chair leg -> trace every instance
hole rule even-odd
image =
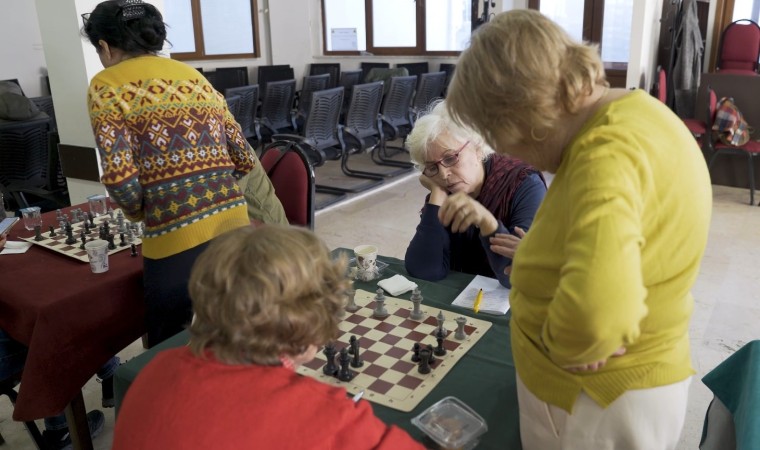
[[[394,176],[394,173],[382,173],[351,169],[348,165],[348,158],[350,157],[351,153],[348,148],[343,154],[341,158],[341,168],[342,172],[348,176],[361,178],[376,179],[381,179],[386,177],[390,177]]]

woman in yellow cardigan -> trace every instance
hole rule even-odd
[[[518,10],[499,15],[472,37],[471,47],[462,54],[446,101],[454,117],[479,131],[494,149],[556,174],[532,226],[516,251],[511,276],[511,340],[517,373],[522,443],[525,449],[673,449],[677,445],[685,416],[689,384],[693,371],[690,360],[688,326],[693,306],[691,291],[706,244],[711,208],[710,180],[700,150],[685,126],[668,108],[644,92],[609,88],[597,48],[572,41],[559,26],[536,11]]]

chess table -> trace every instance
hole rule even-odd
[[[439,309],[453,316],[464,315],[471,324],[476,320],[490,323],[490,327],[458,359],[445,373],[437,377],[436,384],[409,410],[384,404],[373,399],[372,390],[365,388],[364,399],[371,401],[375,414],[386,423],[397,425],[407,431],[416,439],[422,440],[422,434],[409,420],[445,396],[455,396],[467,404],[486,420],[489,430],[482,438],[477,449],[505,449],[516,450],[521,449],[515,372],[510,343],[509,316],[494,316],[476,313],[450,304],[468,284],[474,276],[461,273],[452,273],[445,279],[434,283],[413,278],[405,271],[403,261],[391,258],[378,257],[389,265],[381,276],[385,279],[399,273],[416,282],[420,287],[423,296],[422,309],[437,316]],[[182,332],[131,360],[117,369],[114,379],[117,412],[126,391],[141,369],[161,350],[185,345],[188,340],[188,332]],[[376,281],[367,282],[355,281],[355,287],[362,292],[357,303],[369,302],[377,289]],[[385,303],[390,313],[396,302],[406,308],[411,308],[410,293],[406,293]],[[398,354],[398,361],[406,362],[411,354],[410,350],[408,356]],[[350,249],[337,249],[334,254],[345,252],[350,256]],[[364,383],[358,376],[351,382]],[[450,330],[456,325],[452,321],[448,321]],[[395,378],[392,384],[391,389],[399,384]],[[371,367],[367,364],[364,368],[351,370],[365,370]],[[435,339],[424,342],[434,343]],[[432,374],[438,369],[434,367]]]
[[[26,253],[1,256],[0,284],[3,293],[0,297],[0,327],[14,339],[28,347],[28,353],[19,390],[18,400],[13,410],[13,419],[19,421],[33,420],[55,415],[73,405],[74,424],[69,420],[72,433],[76,433],[76,422],[82,420],[85,427],[84,410],[81,400],[81,388],[109,358],[140,337],[144,332],[144,309],[142,279],[142,256],[132,257],[128,251],[109,256],[109,272],[93,274],[88,264],[35,244]],[[13,241],[32,234],[19,223],[10,232],[9,239]],[[54,212],[42,214],[44,229],[51,225],[57,225]],[[85,428],[79,437],[89,441],[89,433]],[[86,204],[74,206],[87,209]]]

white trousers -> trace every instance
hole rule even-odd
[[[625,450],[669,450],[676,449],[684,423],[691,377],[677,383],[653,388],[627,391],[606,408],[600,406],[585,393],[581,393],[575,402],[572,415],[560,408],[542,401],[528,390],[518,376],[517,382],[520,422],[521,442],[524,450],[606,450],[610,449]]]

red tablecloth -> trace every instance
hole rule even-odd
[[[16,340],[28,346],[29,350],[13,418],[21,422],[59,414],[77,394],[90,377],[112,356],[145,333],[142,276],[142,256],[132,257],[128,249],[109,256],[109,272],[93,275],[88,264],[34,244],[25,254],[0,256],[0,327]],[[9,240],[32,235],[20,222],[10,231]],[[54,213],[43,214],[43,230],[47,230],[48,225],[56,225]],[[86,205],[74,205],[87,210]]]

